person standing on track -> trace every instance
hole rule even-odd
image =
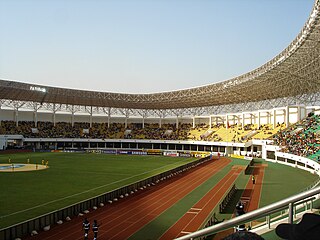
[[[94,234],[94,239],[92,240],[97,240],[98,233],[99,227],[98,222],[97,224],[97,220],[94,220],[93,224],[92,225],[92,230]]]
[[[254,186],[255,184],[255,177],[256,176],[252,175],[252,182]]]
[[[86,217],[83,222],[83,229],[85,233],[84,235],[84,239],[87,240],[88,239],[88,235],[90,227],[90,223],[87,219]]]

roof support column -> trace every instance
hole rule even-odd
[[[72,127],[74,127],[74,112],[72,110],[71,123]]]
[[[52,107],[52,115],[53,113],[52,117],[52,121],[55,128],[56,124],[56,112],[61,109],[61,104],[60,107],[56,107],[58,106],[55,104],[53,104]]]
[[[307,113],[306,108],[306,107],[307,106],[304,105],[300,106],[300,119],[303,119],[307,116],[306,111]]]
[[[17,128],[18,126],[18,108],[14,108],[13,117],[14,123],[15,121]]]
[[[213,128],[212,127],[212,116],[210,114],[209,119],[209,129]]]
[[[130,110],[128,109],[124,109],[124,111],[120,111],[124,114],[125,118],[125,128],[129,127],[128,126],[128,120],[130,116]]]
[[[109,108],[108,111],[107,125],[108,128],[110,128],[110,124],[111,112],[111,108]]]
[[[33,105],[33,118],[35,125],[36,129],[37,128],[38,118],[38,113],[37,115],[38,110],[41,108],[41,104],[40,106],[37,102],[34,102]]]
[[[18,118],[19,112],[19,108],[23,106],[24,104],[25,103],[20,103],[17,101],[18,102],[13,102],[14,114],[13,112],[14,116],[13,115],[14,123],[15,121],[17,128],[18,126],[18,120],[19,122]]]
[[[266,119],[267,117],[267,124],[271,123],[270,122],[270,112],[268,110],[267,114]]]
[[[193,116],[192,121],[193,121],[192,124],[192,128],[195,128],[195,116]]]
[[[53,122],[53,125],[55,128],[56,124],[56,113],[54,110],[52,118]]]
[[[297,108],[297,121],[299,121],[304,118],[305,118],[306,115],[305,114],[306,110],[305,106],[298,105]]]
[[[242,128],[244,128],[245,124],[245,113],[242,113]]]
[[[179,127],[179,120],[177,115],[176,120],[176,129],[180,128]]]
[[[227,130],[229,127],[229,122],[228,115],[227,113],[225,119],[225,124]]]
[[[277,110],[275,109],[273,109],[273,129],[277,128],[276,127],[277,122],[276,124],[277,115]]]
[[[149,117],[148,116],[148,111],[146,110],[145,110],[138,111],[139,114],[142,118],[142,129],[146,128],[145,127],[145,118]]]
[[[111,111],[111,107],[107,107],[109,108],[103,108],[103,111],[106,115],[107,113],[107,128],[111,127],[110,126]]]
[[[90,115],[89,121],[91,122],[89,122],[90,124],[90,128],[92,128],[92,124],[93,114],[92,106],[90,108],[90,113],[89,111]]]
[[[289,108],[290,110],[289,106],[286,106],[284,110],[284,114],[286,127],[289,127],[289,122],[290,124],[289,118],[290,114],[289,113]]]
[[[71,124],[73,128],[74,126],[74,115],[76,111],[75,106],[76,105],[72,105],[70,109],[71,115],[72,113],[71,118]]]
[[[34,124],[35,128],[37,128],[37,124],[38,120],[37,110],[34,110],[33,112],[33,116]]]
[[[261,123],[261,113],[262,112],[258,111],[258,129],[260,129]]]

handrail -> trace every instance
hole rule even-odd
[[[175,240],[186,240],[204,236],[216,233],[241,224],[266,216],[282,208],[287,207],[293,211],[292,207],[290,208],[293,204],[299,201],[318,194],[320,193],[320,187],[316,187],[316,188],[303,192],[287,198],[279,201],[258,209],[237,217],[229,220],[201,230],[195,232],[178,238]],[[289,215],[290,217],[290,212]]]

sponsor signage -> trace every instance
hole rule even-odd
[[[193,156],[189,153],[179,153],[179,156],[182,157],[191,157]]]

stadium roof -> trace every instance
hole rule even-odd
[[[271,60],[255,70],[229,80],[204,86],[175,91],[147,94],[131,94],[78,90],[61,88],[4,80],[0,80],[0,99],[6,99],[20,101],[30,101],[42,103],[51,103],[88,106],[120,108],[137,109],[175,109],[214,106],[232,104],[237,104],[247,102],[254,102],[273,99],[298,96],[304,94],[309,94],[320,92],[320,25],[319,21],[320,15],[320,0],[316,0],[310,16],[308,20],[299,34],[285,50]]]

